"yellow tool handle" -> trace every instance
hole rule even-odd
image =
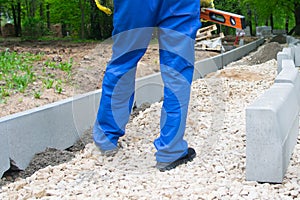
[[[111,15],[112,13],[111,9],[108,8],[100,4],[99,0],[94,0],[98,8],[102,11],[108,15]]]

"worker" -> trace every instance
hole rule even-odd
[[[234,46],[236,46],[238,43],[240,39],[240,38],[245,36],[245,31],[242,29],[238,29],[237,27],[236,32],[236,38],[234,42]],[[243,40],[241,40],[240,43],[241,43],[240,46],[244,45],[243,44]]]
[[[114,8],[113,23],[114,27],[112,35],[113,43],[113,54],[111,59],[106,68],[102,85],[102,94],[97,116],[93,130],[93,138],[96,145],[105,156],[113,156],[119,151],[118,141],[125,133],[125,127],[129,119],[131,109],[134,101],[135,77],[136,67],[138,62],[144,54],[151,39],[154,27],[158,27],[158,32],[161,74],[164,84],[164,99],[161,113],[160,136],[153,142],[156,149],[155,157],[157,162],[156,168],[162,171],[169,170],[189,161],[192,161],[196,154],[195,150],[187,145],[187,141],[183,139],[185,131],[187,113],[190,95],[190,88],[192,80],[194,67],[194,41],[197,31],[201,25],[199,18],[200,12],[200,2],[195,0],[120,0],[114,0]]]

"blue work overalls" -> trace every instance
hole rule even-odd
[[[138,62],[144,54],[151,39],[154,27],[158,27],[160,62],[161,73],[164,84],[164,99],[161,114],[160,129],[160,135],[154,142],[156,149],[156,160],[159,162],[171,162],[185,155],[188,147],[187,143],[183,138],[185,129],[188,106],[190,95],[190,86],[192,81],[194,66],[194,41],[197,30],[201,27],[200,18],[200,4],[199,0],[114,0],[114,7],[113,54],[111,60],[108,64],[105,73],[102,86],[102,95],[96,121],[93,130],[93,136],[95,144],[102,150],[110,150],[117,147],[118,139],[125,134],[125,127],[129,119],[130,113],[132,106],[135,87],[135,77],[136,67]]]

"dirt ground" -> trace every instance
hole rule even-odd
[[[111,42],[99,43],[80,43],[58,42],[45,42],[25,43],[7,42],[0,44],[0,50],[8,48],[14,51],[21,52],[27,52],[36,53],[43,52],[47,58],[65,61],[72,57],[74,62],[72,73],[72,81],[66,85],[62,94],[57,94],[51,90],[44,92],[40,99],[35,99],[29,96],[22,96],[23,100],[22,102],[18,100],[22,94],[14,94],[6,104],[0,105],[0,117],[3,116],[60,100],[78,94],[98,89],[101,85],[102,78],[105,70],[105,67],[111,56]],[[54,149],[48,149],[44,152],[37,154],[31,162],[27,169],[23,171],[17,171],[13,168],[6,173],[0,181],[0,187],[19,178],[24,178],[32,175],[37,170],[45,167],[49,165],[56,165],[67,161],[73,158],[77,152],[84,148],[85,144],[91,142],[91,130],[87,130],[81,139],[73,146],[68,149],[61,151]],[[137,77],[140,77],[159,72],[158,44],[154,42],[149,47],[145,55],[138,64]],[[282,48],[278,42],[264,44],[265,45],[252,54],[246,62],[244,59],[242,64],[252,64],[264,62],[276,58],[274,57]],[[196,58],[197,61],[214,56],[219,54],[219,52],[205,51],[196,51]],[[236,78],[250,78],[241,76],[246,73],[224,72],[220,75]],[[144,105],[141,109],[148,107],[150,105]],[[133,114],[138,112],[140,110],[135,110]]]
[[[112,40],[107,40],[103,42],[85,42],[78,43],[67,41],[44,41],[28,42],[0,40],[0,52],[7,50],[21,53],[28,52],[35,54],[40,54],[44,55],[42,60],[35,63],[34,66],[34,72],[38,75],[42,74],[42,65],[48,60],[58,63],[67,62],[72,58],[73,62],[71,80],[63,82],[63,90],[59,95],[53,88],[49,89],[43,88],[41,94],[40,98],[34,98],[32,92],[41,88],[41,81],[30,85],[28,89],[23,93],[19,93],[11,94],[9,98],[6,99],[6,103],[0,103],[0,117],[6,116],[12,114],[54,102],[79,94],[85,93],[91,91],[101,88],[102,79],[104,74],[106,65],[110,60],[112,52],[111,50],[112,44]],[[159,48],[157,40],[154,39],[150,44],[145,54],[138,64],[136,77],[143,77],[160,71],[159,66]],[[215,56],[221,53],[220,52],[214,51],[195,51],[195,57],[196,61]],[[230,36],[226,36],[222,41],[228,45],[232,44],[236,37]],[[56,69],[52,69],[51,73],[55,73],[57,77],[55,78],[64,78],[65,74]],[[244,38],[245,44],[257,39],[253,37],[246,37]]]
[[[53,88],[49,89],[43,88],[40,98],[33,98],[32,91],[36,89],[42,83],[38,82],[31,85],[25,93],[16,93],[7,98],[6,103],[0,104],[0,117],[6,116],[12,114],[61,100],[79,94],[95,90],[101,88],[101,84],[107,62],[111,59],[111,41],[99,42],[75,43],[64,41],[38,42],[17,42],[0,42],[0,51],[6,50],[18,52],[29,52],[35,54],[44,54],[43,59],[35,64],[34,68],[37,75],[42,73],[41,67],[46,60],[57,62],[68,62],[71,57],[73,60],[72,73],[70,81],[63,83],[63,90],[61,94],[56,93]],[[159,72],[159,61],[158,44],[154,40],[150,45],[145,55],[138,64],[137,73],[137,77],[141,77]],[[201,52],[197,52],[196,55],[197,60],[199,60],[217,55],[219,52],[212,52],[205,51]],[[53,69],[58,77],[65,75]]]

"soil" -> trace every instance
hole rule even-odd
[[[81,63],[85,55],[89,55],[89,52],[96,47],[98,43],[73,43],[66,41],[37,42],[6,42],[8,41],[0,43],[0,51],[7,50],[16,52],[21,53],[25,52],[29,52],[33,54],[42,54],[44,55],[42,60],[35,63],[34,66],[34,73],[37,75],[42,75],[42,69],[43,63],[48,60],[56,62],[56,63],[67,62],[71,59],[73,59],[73,67],[72,71],[71,80],[66,81],[63,86],[63,90],[61,94],[58,94],[53,88],[49,89],[42,88],[43,90],[40,98],[34,98],[32,92],[38,88],[43,83],[39,82],[36,82],[30,85],[28,89],[23,93],[19,93],[11,94],[9,98],[6,99],[6,103],[0,104],[0,117],[12,114],[57,101],[63,99],[70,97],[77,93],[76,82],[76,78],[79,79],[84,78],[76,75],[80,73]],[[60,78],[64,79],[65,73],[58,69],[51,69],[51,73],[54,74],[56,79]],[[86,88],[86,91],[90,90],[97,87],[88,85],[82,85],[82,88]],[[99,74],[97,78],[99,81]]]
[[[280,44],[286,44],[287,40],[285,36],[283,35],[278,35],[274,37],[269,41],[272,42],[276,42]]]
[[[92,91],[101,87],[102,78],[105,70],[105,67],[111,56],[111,41],[103,43],[98,42],[88,43],[74,43],[63,41],[56,41],[54,42],[2,42],[0,45],[0,51],[4,49],[8,48],[12,51],[38,53],[44,53],[46,58],[54,60],[66,61],[72,57],[74,61],[72,72],[72,79],[69,83],[65,85],[63,93],[59,95],[52,90],[45,91],[39,100],[23,94],[14,94],[6,104],[0,104],[0,117],[15,113],[70,97],[76,94]],[[87,130],[76,144],[69,148],[62,151],[54,149],[47,149],[35,156],[28,167],[23,171],[19,171],[12,165],[11,169],[5,173],[0,182],[0,187],[19,178],[25,178],[30,176],[36,171],[49,165],[56,165],[70,160],[74,158],[75,154],[83,149],[86,144],[92,142],[91,130]],[[146,53],[138,65],[137,74],[137,78],[159,72],[159,67],[158,44],[153,41],[150,45]],[[270,60],[276,58],[273,50],[277,51],[280,46],[278,43],[274,44],[266,44],[267,48],[261,48],[256,52],[263,51],[256,54],[254,53],[250,63],[254,60],[257,62],[265,62],[266,58]],[[205,51],[196,51],[196,61],[215,56],[220,52]],[[139,111],[151,106],[146,104],[139,108],[135,108],[132,114],[132,119]],[[232,77],[238,78],[242,74],[233,73]],[[263,53],[263,59],[259,56]],[[275,45],[270,47],[267,45]],[[18,100],[22,97],[22,101]],[[37,67],[40,65],[37,62]]]
[[[45,57],[34,65],[34,71],[36,75],[42,75],[41,67],[45,61],[50,60],[58,63],[61,62],[67,62],[72,58],[73,62],[71,80],[67,80],[64,84],[62,93],[58,94],[53,88],[49,89],[43,88],[41,94],[40,98],[34,98],[33,93],[38,87],[41,88],[42,82],[36,82],[30,86],[24,93],[19,93],[11,94],[9,98],[6,99],[6,103],[0,103],[0,117],[2,117],[57,101],[71,97],[77,94],[81,94],[101,88],[102,78],[107,64],[111,57],[111,41],[102,42],[76,43],[65,41],[39,42],[17,42],[0,42],[0,51],[8,50],[18,52],[29,52],[35,54],[43,54]],[[159,61],[158,44],[154,41],[149,47],[145,55],[138,64],[137,73],[137,77],[143,77],[154,73],[159,72]],[[196,52],[196,58],[199,60],[220,54],[217,52],[212,52],[202,51],[200,52]],[[64,78],[66,74],[57,69],[51,69],[51,73],[56,75],[56,78]]]

